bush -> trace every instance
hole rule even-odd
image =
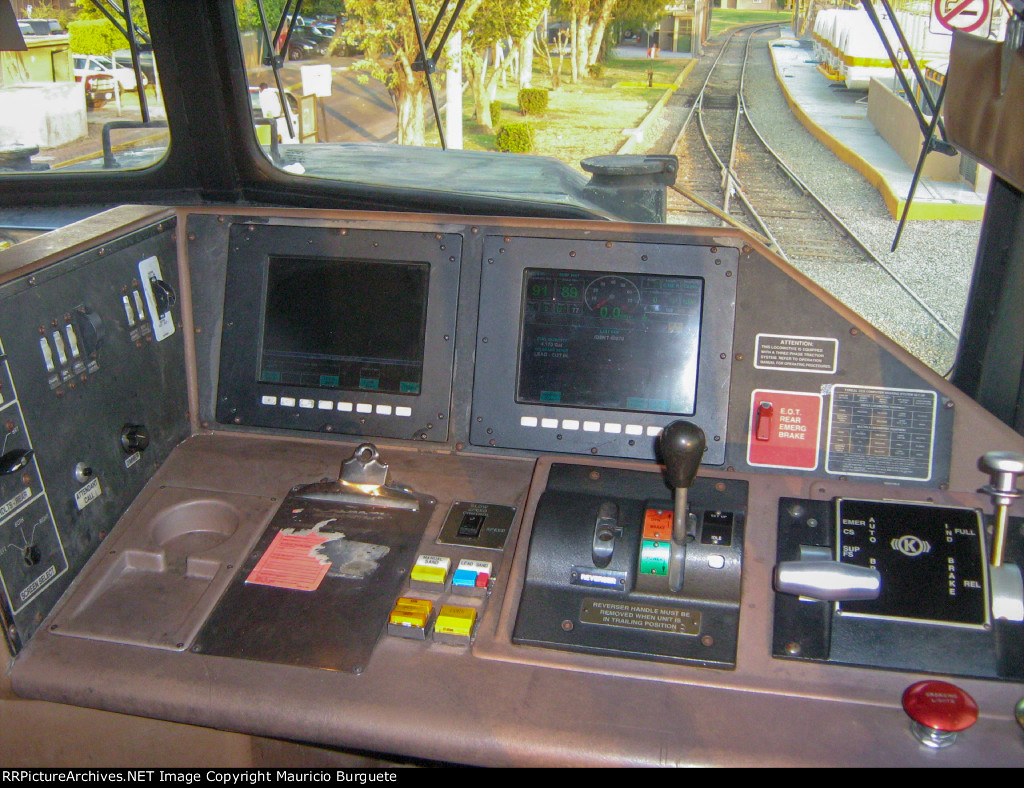
[[[128,48],[128,43],[124,36],[106,19],[99,19],[72,22],[68,23],[69,41],[70,50],[75,54],[90,55],[110,55],[113,50]]]
[[[496,100],[490,103],[490,114],[492,127],[497,126],[502,112],[500,101]]]
[[[530,123],[512,123],[499,128],[495,140],[498,151],[518,153],[528,153],[533,151],[533,129]]]
[[[600,63],[596,63],[587,67],[588,74],[592,78],[597,79],[603,76],[604,70],[604,65]]]
[[[519,106],[523,113],[529,115],[543,114],[547,110],[549,101],[549,93],[546,89],[534,88],[527,88],[519,90],[518,99]]]

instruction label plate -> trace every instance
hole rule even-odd
[[[674,634],[696,636],[700,634],[701,614],[696,611],[660,606],[616,601],[609,601],[589,598],[584,600],[580,614],[580,621],[586,623],[607,626],[621,627]]]
[[[826,470],[830,474],[924,481],[931,479],[937,401],[937,395],[934,391],[837,385],[832,390]]]
[[[833,338],[811,337],[765,334],[758,334],[756,338],[754,367],[758,369],[833,374],[837,371],[838,340]]]

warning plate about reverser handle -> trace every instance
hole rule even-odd
[[[700,632],[701,615],[698,611],[626,602],[608,601],[589,598],[584,600],[580,614],[580,621],[585,623],[608,626],[622,627],[674,634],[697,636]]]

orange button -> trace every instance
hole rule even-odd
[[[665,510],[647,509],[645,514],[642,540],[667,541],[671,539],[673,519],[673,514],[672,510]]]

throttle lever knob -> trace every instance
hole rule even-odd
[[[702,429],[695,424],[681,419],[667,426],[661,434],[659,443],[662,456],[666,469],[666,476],[673,489],[689,488],[692,484],[703,456],[706,445],[706,438]]]

